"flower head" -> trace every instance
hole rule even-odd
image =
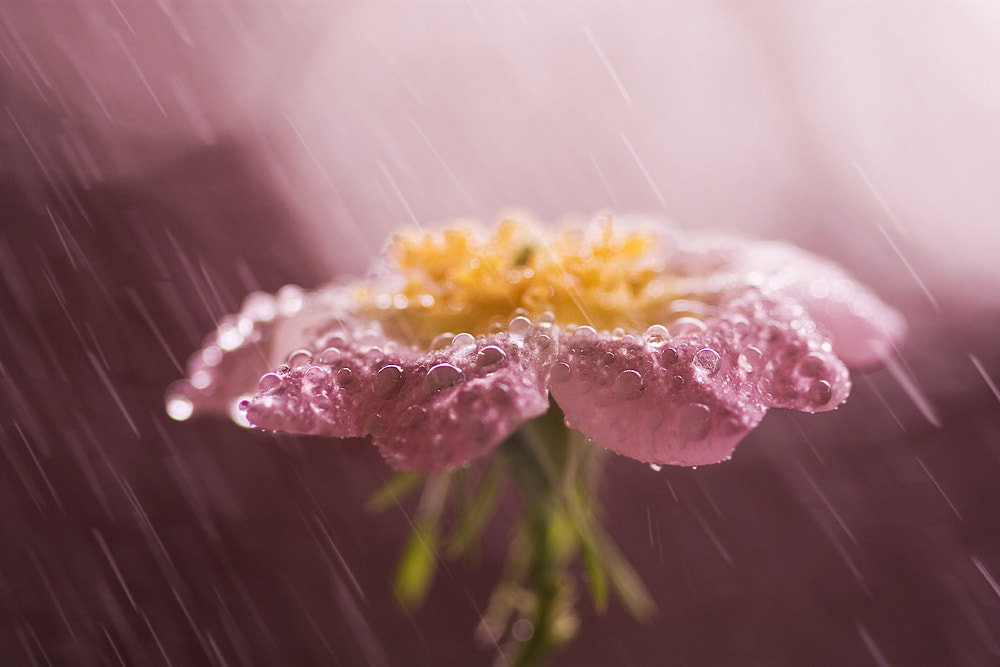
[[[396,468],[430,471],[456,467],[488,453],[525,421],[548,410],[550,392],[571,425],[608,449],[643,461],[660,464],[701,465],[728,459],[738,441],[774,406],[813,412],[835,408],[846,399],[851,384],[846,366],[876,365],[903,333],[902,318],[834,265],[788,245],[678,232],[647,224],[622,229],[603,217],[588,228],[551,233],[519,220],[505,220],[492,233],[465,226],[436,234],[400,234],[393,239],[384,264],[366,281],[329,285],[310,293],[288,286],[274,295],[250,294],[240,313],[224,319],[189,364],[189,377],[168,390],[168,413],[181,419],[195,412],[226,411],[261,428],[337,437],[369,436]]]

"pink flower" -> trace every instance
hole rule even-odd
[[[275,295],[251,294],[238,314],[226,318],[189,363],[189,376],[168,391],[168,413],[181,420],[196,412],[227,412],[260,428],[334,437],[369,436],[395,468],[428,471],[452,469],[489,453],[525,421],[549,410],[549,393],[565,414],[566,422],[606,448],[651,464],[702,465],[728,459],[741,438],[773,407],[815,412],[833,409],[845,400],[851,388],[847,366],[876,366],[903,334],[903,319],[836,266],[788,245],[672,231],[649,223],[618,233],[607,217],[587,229],[551,234],[522,222],[505,220],[492,236],[469,228],[434,235],[396,236],[385,263],[369,281],[325,286],[311,293],[287,286]]]

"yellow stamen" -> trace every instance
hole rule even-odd
[[[426,345],[442,332],[484,334],[520,313],[534,319],[550,311],[559,325],[589,325],[601,331],[619,328],[641,332],[657,321],[657,315],[676,296],[663,280],[662,269],[654,249],[658,239],[652,231],[615,233],[610,217],[601,221],[596,232],[573,229],[549,235],[521,221],[507,218],[489,238],[469,228],[449,230],[440,235],[396,235],[389,249],[389,266],[406,281],[398,294],[361,295],[367,310],[376,311],[392,335]]]

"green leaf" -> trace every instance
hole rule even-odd
[[[426,478],[425,474],[405,472],[401,472],[393,475],[377,490],[370,496],[365,505],[368,510],[374,513],[380,513],[398,504],[401,500],[415,491]]]
[[[502,487],[504,468],[500,465],[492,465],[480,482],[478,488],[462,512],[457,526],[449,537],[445,548],[446,554],[449,558],[453,558],[464,555],[485,529],[488,521],[494,512]]]
[[[437,522],[425,522],[419,521],[414,525],[414,529],[402,551],[396,573],[394,585],[394,591],[401,604],[408,609],[419,606],[425,598],[436,572],[438,559],[439,528]]]
[[[583,566],[587,585],[593,599],[596,611],[600,614],[604,614],[607,610],[608,598],[608,585],[606,573],[595,546],[581,536],[580,542]]]

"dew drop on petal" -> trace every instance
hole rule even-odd
[[[691,317],[682,317],[671,324],[677,335],[686,335],[704,332],[708,329],[704,321]]]
[[[312,363],[313,357],[311,351],[304,349],[300,349],[291,354],[288,359],[288,365],[293,369],[301,368],[307,364]]]
[[[607,366],[614,364],[616,358],[613,352],[606,352],[602,359],[602,363]]]
[[[442,350],[450,347],[452,342],[455,337],[454,333],[444,333],[435,337],[432,342],[430,349],[433,351]]]
[[[711,412],[709,407],[703,404],[694,403],[681,406],[678,410],[677,418],[679,433],[684,440],[695,441],[700,440],[706,437],[711,427]]]
[[[751,346],[743,350],[739,356],[738,362],[740,366],[745,372],[750,373],[760,369],[762,365],[763,357],[762,351],[756,347]]]
[[[494,345],[490,345],[481,349],[477,356],[476,364],[479,368],[488,370],[493,369],[503,364],[506,359],[506,354],[502,348]]]
[[[465,377],[463,372],[457,367],[451,364],[446,363],[442,363],[434,366],[429,369],[427,375],[427,379],[433,389],[438,391],[452,387],[464,381]]]
[[[460,350],[475,345],[476,341],[475,337],[469,333],[459,333],[451,340],[451,346],[453,349]]]
[[[512,319],[508,327],[508,331],[510,336],[521,338],[527,335],[531,331],[532,325],[531,320],[522,315]]]
[[[383,367],[377,372],[373,380],[373,388],[376,394],[384,399],[389,399],[396,395],[403,386],[405,379],[403,369],[397,365],[390,364]]]
[[[248,420],[244,412],[249,403],[248,396],[242,396],[231,402],[228,414],[231,420],[235,423],[245,428],[249,428],[253,426]]]
[[[184,421],[191,417],[193,413],[193,405],[192,401],[185,397],[181,396],[173,396],[167,400],[166,407],[167,414],[173,419],[179,421]]]
[[[626,400],[635,400],[641,397],[645,388],[645,383],[643,377],[638,371],[629,369],[619,373],[614,382],[614,391],[617,396]]]
[[[327,364],[332,364],[338,362],[342,357],[342,353],[340,349],[336,347],[328,347],[320,354],[319,359],[320,363]]]
[[[673,347],[668,347],[663,350],[660,356],[661,365],[665,367],[672,365],[677,362],[680,357],[679,351]]]
[[[595,328],[585,325],[576,329],[570,337],[570,345],[575,350],[584,350],[589,349],[596,345],[598,341],[598,335]]]
[[[680,375],[676,375],[672,377],[671,382],[672,387],[676,390],[681,390],[684,386],[685,382],[685,378]]]
[[[276,373],[279,375],[284,375],[291,371],[291,367],[287,364],[280,364],[276,369]]]
[[[353,380],[353,371],[349,368],[345,367],[338,370],[336,377],[337,383],[341,386],[345,386],[350,385]]]
[[[822,406],[827,404],[831,400],[833,392],[831,384],[824,380],[816,380],[811,385],[808,391],[809,400],[816,406]]]
[[[814,353],[808,355],[801,360],[798,366],[798,373],[804,377],[808,377],[812,378],[819,377],[826,369],[826,364],[824,360],[820,355]]]
[[[554,364],[550,372],[550,380],[554,382],[565,382],[569,380],[572,375],[572,371],[569,365],[564,362],[559,362]]]
[[[267,373],[260,378],[258,385],[258,393],[264,393],[273,391],[281,386],[283,382],[282,378],[277,373]]]
[[[714,373],[718,371],[720,365],[721,357],[719,353],[715,350],[710,348],[703,348],[694,356],[694,363],[698,366],[704,369],[709,373]]]
[[[670,335],[668,329],[662,325],[657,324],[649,327],[645,332],[644,337],[647,343],[653,346],[658,347],[667,343],[670,339]]]

